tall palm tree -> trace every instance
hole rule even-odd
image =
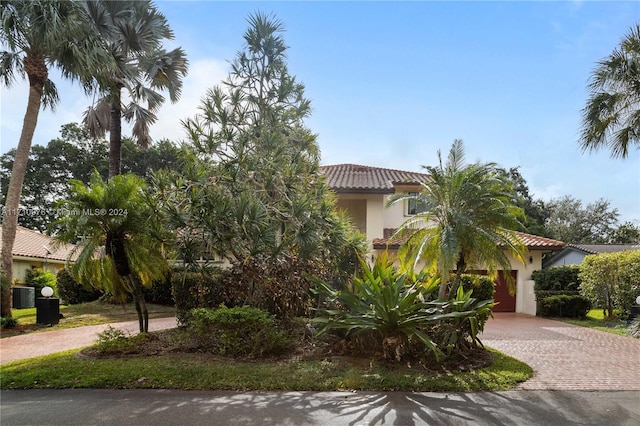
[[[167,257],[161,236],[162,231],[154,210],[146,193],[146,185],[143,179],[131,174],[119,175],[105,183],[96,170],[87,186],[77,180],[71,180],[71,196],[60,205],[69,213],[55,223],[62,231],[55,237],[62,242],[77,243],[70,256],[74,261],[70,269],[75,279],[102,288],[122,300],[129,294],[133,296],[139,321],[140,332],[148,332],[148,313],[143,292],[143,286],[148,285],[155,279],[163,278],[168,268]],[[83,236],[78,243],[78,236]]]
[[[182,78],[187,74],[187,62],[185,53],[180,47],[167,52],[162,46],[163,40],[172,40],[174,35],[164,15],[160,13],[150,0],[129,0],[125,1],[95,0],[85,0],[84,6],[96,27],[103,35],[103,47],[117,64],[117,72],[104,72],[100,66],[89,71],[95,74],[99,83],[99,98],[85,112],[84,123],[94,137],[103,137],[108,130],[110,143],[109,178],[121,173],[121,146],[122,142],[121,125],[122,117],[128,122],[133,122],[133,135],[142,147],[147,147],[151,143],[150,126],[157,120],[156,113],[166,98],[158,92],[166,90],[172,103],[179,99],[182,86]],[[123,104],[123,88],[131,101],[127,105]]]
[[[17,79],[27,77],[29,82],[28,100],[21,133],[16,152],[9,185],[6,196],[2,230],[2,269],[9,284],[2,287],[1,316],[11,316],[10,301],[10,284],[12,280],[12,254],[18,217],[17,213],[32,140],[41,106],[53,108],[59,98],[55,85],[49,78],[49,67],[54,66],[61,70],[63,77],[73,79],[80,78],[86,91],[90,90],[92,78],[84,72],[95,63],[99,63],[107,71],[113,69],[111,59],[100,49],[96,49],[98,35],[87,23],[86,13],[76,2],[63,0],[59,1],[36,0],[32,1],[3,1],[0,13],[0,39],[3,49],[0,53],[0,77],[4,85],[10,87]]]
[[[583,109],[582,130],[579,144],[584,151],[605,148],[609,149],[613,158],[624,158],[628,157],[630,147],[634,145],[640,149],[640,24],[636,24],[623,39],[620,44],[609,56],[598,63],[591,76],[591,81],[589,85],[590,95],[585,108]]]
[[[439,298],[445,300],[456,292],[462,274],[470,267],[485,267],[491,275],[496,274],[499,269],[510,270],[511,266],[505,250],[512,253],[517,260],[524,261],[524,244],[513,230],[521,226],[519,220],[523,211],[515,205],[515,194],[511,185],[494,163],[477,163],[465,165],[463,144],[461,140],[454,140],[445,165],[442,160],[440,151],[438,151],[439,166],[423,166],[430,178],[422,184],[421,192],[414,194],[398,194],[390,199],[388,205],[413,199],[425,209],[404,222],[396,234],[410,234],[400,252],[414,259],[414,267],[421,260],[436,268],[441,278]],[[457,271],[452,282],[449,277],[452,270]]]

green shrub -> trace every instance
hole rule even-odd
[[[532,273],[532,278],[535,282],[535,290],[537,295],[539,291],[578,291],[581,281],[579,277],[579,273],[580,269],[578,265],[566,265],[539,270]]]
[[[220,270],[203,270],[199,272],[179,271],[175,271],[170,275],[171,289],[176,308],[178,324],[181,326],[186,326],[190,319],[190,311],[196,308],[213,308],[221,303],[217,297],[218,293],[219,283],[224,272]]]
[[[461,282],[462,286],[465,291],[473,290],[472,296],[478,300],[483,300],[494,299],[495,287],[495,283],[488,277],[484,275],[466,274],[461,275]]]
[[[56,281],[56,275],[52,272],[43,270],[39,268],[37,269],[27,270],[25,280],[25,285],[35,288],[35,298],[40,297],[42,288],[46,286],[51,287],[54,292],[54,297],[58,295]]]
[[[18,323],[18,319],[11,317],[1,317],[0,320],[0,329],[11,328],[15,327]]]
[[[104,294],[100,290],[90,287],[86,287],[74,280],[73,278],[66,269],[62,269],[58,273],[56,277],[58,292],[59,297],[67,304],[77,304],[95,301],[99,299]]]
[[[219,295],[222,303],[228,306],[238,306],[247,305],[259,308],[274,314],[277,318],[286,319],[301,316],[309,316],[315,299],[312,289],[315,288],[315,281],[312,277],[322,277],[324,272],[320,265],[311,260],[305,260],[291,254],[281,254],[277,256],[258,255],[234,264],[223,279],[223,284],[220,288]]]
[[[216,309],[199,308],[191,311],[190,328],[195,334],[203,347],[207,350],[223,356],[234,357],[252,357],[281,354],[291,348],[291,342],[286,333],[278,328],[278,324],[273,316],[262,310],[246,306],[240,307],[228,308],[223,305]]]
[[[579,295],[556,295],[545,297],[538,305],[538,309],[537,313],[539,316],[552,317],[579,318],[585,318],[591,307],[591,303],[589,299]]]
[[[127,333],[113,327],[109,325],[103,332],[97,334],[98,337],[93,348],[99,353],[103,355],[112,355],[131,354],[139,352],[140,343],[149,337],[147,333],[143,333],[132,336]]]
[[[580,276],[581,282],[580,293],[591,300],[595,305],[606,309],[608,316],[613,316],[616,309],[622,310],[623,314],[628,313],[635,299],[640,293],[640,251],[628,250],[627,251],[586,256],[580,266]]]
[[[172,290],[172,273],[170,272],[162,279],[152,281],[151,287],[143,287],[143,291],[146,302],[162,305],[171,306],[175,305]]]

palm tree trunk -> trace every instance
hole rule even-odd
[[[139,329],[140,333],[147,333],[149,324],[148,311],[145,300],[143,291],[140,285],[131,275],[128,279],[133,287],[133,296],[134,302],[138,317],[139,325]]]
[[[120,87],[115,94],[115,98],[111,103],[111,108],[110,127],[109,131],[110,135],[109,158],[109,179],[121,174],[121,149],[122,144],[121,123],[121,110]]]
[[[1,294],[0,313],[1,317],[11,317],[11,284],[13,280],[12,266],[13,260],[12,253],[16,234],[21,193],[30,152],[31,145],[37,122],[42,99],[44,85],[48,77],[48,71],[43,57],[39,55],[28,54],[24,61],[24,68],[29,78],[29,93],[26,113],[24,117],[22,129],[14,160],[11,176],[6,197],[2,225],[2,254],[1,266],[8,286],[2,286]]]

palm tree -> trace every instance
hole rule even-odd
[[[640,24],[636,24],[625,37],[617,48],[605,59],[600,61],[592,73],[589,88],[591,93],[583,112],[581,137],[579,142],[583,151],[594,150],[604,147],[610,150],[612,158],[626,158],[629,153],[629,148],[634,145],[640,148]]]
[[[48,76],[49,67],[54,66],[61,70],[63,77],[73,79],[80,78],[86,91],[90,90],[92,79],[84,72],[93,62],[98,63],[107,71],[112,69],[112,62],[101,49],[96,49],[97,35],[92,28],[85,25],[87,21],[85,11],[74,1],[64,1],[35,0],[31,1],[3,1],[0,13],[0,40],[5,50],[0,51],[0,77],[4,85],[9,87],[20,77],[27,76],[29,83],[29,95],[22,130],[16,151],[9,185],[6,196],[2,230],[2,268],[7,283],[12,283],[12,255],[23,183],[33,136],[41,106],[53,108],[58,100],[58,94],[55,86]],[[10,299],[10,286],[2,286],[1,316],[11,316]]]
[[[179,99],[182,86],[182,78],[187,74],[187,62],[185,53],[180,47],[167,52],[162,46],[163,40],[172,40],[174,36],[164,15],[160,13],[150,0],[111,1],[107,0],[88,0],[83,2],[92,21],[103,37],[103,47],[117,64],[117,72],[104,72],[99,66],[90,70],[98,78],[100,98],[85,111],[84,123],[93,137],[103,137],[107,130],[109,134],[110,144],[109,178],[121,173],[121,119],[134,123],[132,132],[140,146],[147,147],[151,142],[150,127],[157,119],[155,114],[166,99],[157,90],[166,90],[172,103]],[[130,99],[129,104],[123,105],[121,92],[125,89]]]
[[[71,196],[59,206],[67,213],[54,224],[62,230],[56,237],[58,241],[77,243],[69,257],[75,259],[70,269],[76,281],[89,283],[96,287],[100,287],[122,301],[128,293],[133,296],[139,321],[140,332],[148,332],[148,312],[145,301],[142,286],[150,285],[153,280],[163,278],[168,269],[167,256],[161,237],[162,231],[149,198],[146,193],[146,185],[143,179],[131,174],[115,176],[105,184],[97,171],[95,171],[88,186],[77,180],[71,180]],[[83,236],[78,243],[78,236]]]
[[[451,147],[446,164],[443,165],[440,150],[438,154],[439,163],[437,167],[423,166],[431,178],[422,183],[421,193],[413,194],[398,194],[389,200],[388,206],[406,200],[414,200],[425,209],[403,223],[395,234],[409,236],[400,253],[414,259],[414,267],[421,260],[436,268],[441,278],[439,298],[446,301],[450,294],[455,295],[462,274],[471,266],[483,266],[494,276],[499,269],[511,270],[510,261],[504,251],[511,252],[519,261],[524,261],[524,244],[513,230],[521,226],[519,219],[522,215],[522,210],[516,206],[514,193],[511,185],[494,163],[476,163],[464,166],[464,152],[462,140],[455,140]],[[449,277],[452,270],[457,271],[452,282]]]

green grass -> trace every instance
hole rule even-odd
[[[356,364],[344,360],[282,361],[264,361],[238,362],[200,354],[175,354],[147,357],[132,357],[105,359],[90,359],[76,356],[77,350],[47,356],[14,362],[0,366],[0,389],[71,388],[147,388],[212,390],[216,389],[237,390],[302,390],[325,391],[349,390],[390,391],[455,391],[506,390],[531,377],[533,373],[530,366],[492,349],[494,364],[480,370],[461,372],[432,372],[404,367],[392,369],[383,365]]]
[[[12,316],[18,320],[18,327],[0,330],[0,337],[7,337],[32,332],[47,331],[118,322],[137,320],[137,314],[132,303],[123,305],[106,303],[97,301],[75,305],[60,305],[60,313],[64,316],[57,325],[51,326],[40,325],[36,324],[36,308],[12,309]],[[156,318],[167,317],[175,315],[175,308],[173,307],[151,304],[147,304],[150,319]]]
[[[579,326],[586,327],[614,334],[625,336],[629,335],[626,325],[626,321],[616,318],[612,319],[604,317],[604,313],[602,309],[591,309],[585,319],[556,318],[557,320]]]

